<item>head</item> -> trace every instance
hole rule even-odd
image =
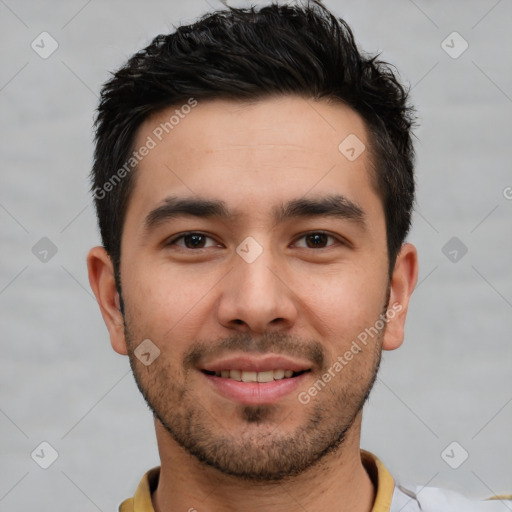
[[[395,349],[401,344],[408,302],[416,281],[417,261],[414,247],[405,243],[414,199],[412,113],[407,94],[389,65],[359,51],[349,27],[316,1],[307,7],[269,6],[256,10],[231,9],[207,15],[196,23],[156,37],[148,47],[136,54],[103,86],[98,112],[92,186],[104,247],[91,250],[88,260],[90,279],[116,351],[128,355],[138,385],[169,439],[204,463],[237,477],[270,480],[301,472],[339,448],[359,418],[376,376],[382,349]],[[255,367],[294,370],[293,376],[281,382],[284,395],[252,385],[254,393],[231,394],[238,370]],[[235,366],[233,376],[218,376],[222,365]]]

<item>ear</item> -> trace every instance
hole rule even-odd
[[[383,350],[393,350],[401,346],[404,339],[405,322],[410,298],[417,282],[418,274],[418,260],[416,248],[411,244],[408,243],[403,245],[397,257],[394,268],[390,285],[390,296],[388,304],[387,318],[388,320],[384,334],[382,346]]]
[[[110,257],[104,248],[99,246],[91,249],[88,254],[87,261],[89,279],[90,285],[95,295],[101,311],[101,313],[110,335],[111,344],[114,350],[120,354],[124,355],[128,354],[126,341],[124,334],[124,321],[123,316],[120,310],[119,296],[115,285],[114,270]]]

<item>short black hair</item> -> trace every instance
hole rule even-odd
[[[401,84],[394,66],[358,50],[352,31],[345,21],[336,17],[318,0],[313,0],[307,6],[271,4],[258,9],[254,7],[243,9],[231,8],[206,14],[193,24],[179,27],[171,34],[159,35],[145,48],[135,54],[103,85],[95,123],[96,128],[94,161],[91,175],[92,187],[103,245],[112,260],[119,294],[121,289],[119,270],[121,239],[126,209],[133,187],[136,162],[127,167],[134,150],[134,140],[141,123],[151,115],[165,108],[203,99],[227,99],[253,102],[271,96],[294,95],[315,99],[331,99],[348,105],[364,119],[369,136],[371,161],[370,173],[383,204],[385,213],[389,270],[391,276],[398,252],[410,228],[415,187],[414,180],[414,150],[412,142],[412,128],[415,123],[414,109],[408,102],[409,91]]]

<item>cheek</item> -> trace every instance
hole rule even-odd
[[[203,276],[197,269],[193,274],[177,267],[173,268],[167,264],[143,263],[139,265],[127,266],[123,281],[123,296],[126,307],[126,311],[136,323],[138,330],[148,337],[164,340],[175,337],[177,332],[186,339],[187,330],[192,330],[192,326],[200,324],[201,318],[205,313],[204,309],[207,304],[207,294],[215,285],[218,280],[211,271]]]
[[[357,270],[349,272],[333,272],[314,282],[308,280],[302,295],[304,302],[323,327],[321,333],[331,340],[330,348],[337,355],[345,350],[360,333],[375,324],[385,305],[387,279],[382,277],[382,273],[367,274]]]

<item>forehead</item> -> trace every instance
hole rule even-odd
[[[145,145],[152,147],[138,164],[128,215],[140,217],[171,195],[212,197],[241,206],[236,211],[253,217],[275,212],[276,205],[308,194],[341,193],[355,203],[368,202],[371,196],[378,201],[369,173],[370,164],[368,136],[364,121],[357,113],[344,104],[293,96],[285,96],[262,99],[251,103],[227,100],[200,100],[191,108],[191,102],[167,108],[151,116],[139,127],[134,146],[136,150]]]
[[[190,107],[187,102],[167,108],[149,117],[138,130],[136,144],[143,143],[146,135],[151,135],[157,145],[178,146],[185,150],[175,155],[178,162],[180,156],[188,158],[226,150],[232,152],[237,149],[247,154],[257,151],[277,149],[287,158],[297,157],[306,150],[313,158],[319,154],[336,158],[340,155],[339,143],[350,135],[355,135],[363,142],[368,142],[365,124],[360,115],[343,103],[326,100],[317,100],[295,96],[279,96],[248,102],[218,99],[214,100],[195,100],[196,106]]]

